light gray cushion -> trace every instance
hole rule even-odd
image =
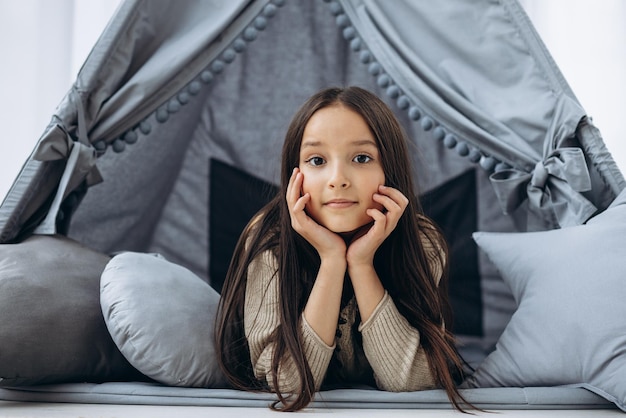
[[[526,233],[474,233],[475,240],[501,272],[505,281],[511,288],[518,307],[497,344],[496,348],[465,383],[467,387],[575,385],[587,388],[613,402],[626,412],[626,191],[623,191],[608,209],[590,220],[584,225],[550,231]]]
[[[102,272],[100,287],[100,302],[106,325],[117,346],[131,364],[147,376],[163,384],[190,387],[224,387],[224,378],[219,369],[214,350],[214,322],[219,296],[210,286],[186,268],[170,262],[159,255],[127,252],[114,256]]]
[[[68,382],[99,382],[115,380],[147,380],[129,364],[113,342],[106,328],[99,304],[99,288],[100,276],[110,257],[63,236],[45,236],[35,235],[20,243],[0,245],[0,386],[14,386]]]

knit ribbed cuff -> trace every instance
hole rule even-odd
[[[316,390],[320,388],[323,380],[325,376],[336,345],[336,343],[329,347],[313,329],[306,320],[303,313],[301,317],[301,328],[303,337],[304,347],[303,347],[305,356],[308,362],[315,382]]]

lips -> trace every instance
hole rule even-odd
[[[352,206],[356,204],[356,202],[351,200],[345,199],[333,199],[324,203],[324,207],[325,206],[332,208],[346,208]]]

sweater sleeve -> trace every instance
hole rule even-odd
[[[429,367],[428,360],[420,342],[420,334],[399,312],[389,294],[385,292],[385,295],[368,320],[360,325],[359,329],[362,333],[363,341],[363,350],[373,370],[377,385],[380,389],[394,392],[423,390],[435,387]]]
[[[428,359],[420,341],[420,334],[398,310],[392,299],[386,291],[384,296],[366,322],[362,323],[359,328],[363,338],[363,350],[372,367],[377,385],[380,389],[394,392],[423,390],[436,387],[430,370]],[[427,235],[435,231],[429,228],[422,238],[422,242],[429,261],[432,274],[438,284],[443,274],[444,268],[441,248],[434,245],[432,240]]]
[[[279,283],[276,260],[272,253],[268,251],[255,258],[249,267],[246,288],[244,311],[244,328],[250,351],[251,361],[255,375],[258,379],[265,381],[272,390],[277,390],[273,386],[273,380],[271,367],[275,346],[273,335],[280,324]],[[313,330],[302,316],[299,325],[303,343],[303,352],[311,370],[315,384],[316,391],[320,388],[333,353],[334,348],[325,344]],[[300,381],[295,364],[290,356],[286,355],[281,361],[278,370],[278,381],[281,392],[286,393],[295,393],[300,391]]]

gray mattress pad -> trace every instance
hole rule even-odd
[[[149,383],[130,382],[110,382],[101,384],[83,383],[7,388],[0,388],[0,400],[13,401],[142,405],[203,406],[210,407],[256,407],[267,408],[275,399],[275,395],[268,393],[254,393],[231,389],[211,389],[172,387]],[[476,406],[488,410],[535,409],[614,409],[615,405],[603,398],[581,387],[562,386],[558,387],[497,388],[466,389],[462,390],[463,395]],[[368,388],[349,388],[321,391],[317,393],[311,407],[316,408],[402,409],[452,409],[444,390],[430,390],[415,392],[391,393]]]

